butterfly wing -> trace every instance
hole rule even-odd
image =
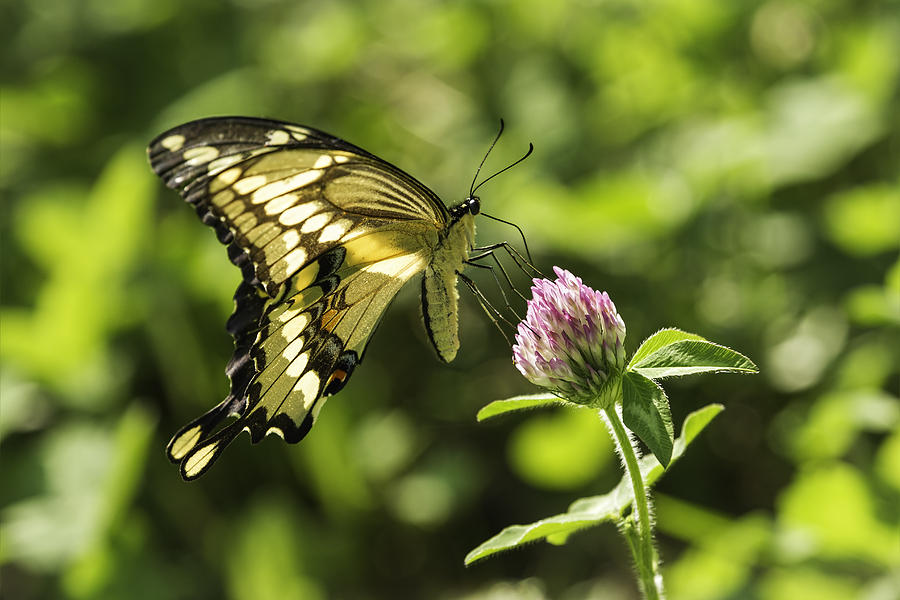
[[[313,129],[275,121],[243,118],[197,120],[166,132],[151,143],[148,150],[153,170],[195,207],[203,222],[212,226],[245,277],[235,295],[235,310],[227,325],[237,344],[227,372],[231,380],[231,393],[222,403],[178,431],[166,448],[170,459],[181,464],[182,477],[193,479],[205,472],[225,447],[242,429],[248,429],[254,442],[273,432],[290,442],[298,442],[310,428],[325,396],[335,393],[346,383],[387,306],[404,283],[427,265],[450,214],[434,193],[403,171],[342,140]],[[223,428],[219,425],[231,414],[239,418]]]
[[[426,248],[410,249],[414,246],[408,232],[377,232],[357,238],[326,253],[288,280],[284,299],[266,305],[255,341],[249,353],[253,374],[245,394],[245,403],[236,420],[210,435],[201,436],[189,429],[175,439],[184,439],[179,445],[182,476],[190,481],[204,473],[232,439],[243,430],[249,430],[253,443],[273,432],[292,444],[300,441],[311,428],[326,398],[342,389],[362,357],[371,335],[379,323],[386,308],[406,281],[425,267],[429,254]],[[223,409],[216,407],[211,412],[217,415]]]
[[[154,140],[147,149],[152,167],[168,186],[179,191],[186,201],[194,205],[203,222],[215,228],[220,240],[229,245],[229,255],[245,272],[245,279],[261,286],[271,297],[277,295],[281,283],[329,249],[361,234],[380,229],[393,229],[409,221],[425,221],[438,231],[447,227],[449,212],[433,192],[405,172],[353,145],[318,130],[276,121],[238,117],[201,119],[169,130]]]

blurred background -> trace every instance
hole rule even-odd
[[[560,548],[541,543],[464,569],[464,554],[505,526],[563,512],[576,497],[607,492],[621,476],[605,430],[589,412],[539,412],[478,425],[473,416],[488,401],[536,390],[512,367],[510,348],[463,290],[460,357],[448,367],[438,363],[424,337],[414,285],[396,300],[347,389],[327,403],[313,432],[297,447],[271,437],[255,447],[240,436],[209,474],[187,485],[163,454],[172,432],[225,397],[232,341],[223,328],[240,275],[208,228],[150,172],[143,148],[156,133],[193,118],[234,113],[306,123],[345,138],[412,172],[451,204],[462,199],[502,116],[508,129],[487,164],[488,173],[515,160],[534,141],[535,155],[480,190],[485,211],[521,225],[542,271],[561,264],[611,295],[628,325],[627,351],[662,326],[677,326],[738,349],[762,367],[760,376],[716,375],[667,383],[677,429],[687,413],[713,401],[727,408],[657,487],[658,540],[672,599],[895,599],[900,597],[900,367],[900,151],[900,4],[870,0],[768,1],[328,1],[33,0],[4,3],[0,130],[2,305],[0,309],[0,594],[5,598],[266,599],[637,598],[626,547],[611,525],[582,532]],[[481,219],[479,242],[519,241],[513,228]],[[487,294],[498,297],[494,283],[475,272]]]

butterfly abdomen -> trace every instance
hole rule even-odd
[[[474,241],[475,231],[474,214],[465,214],[452,224],[437,246],[430,262],[423,273],[422,288],[422,307],[424,323],[429,337],[439,357],[446,363],[454,359],[459,348],[458,327],[458,306],[457,273],[462,271],[464,262],[468,257],[468,251]]]

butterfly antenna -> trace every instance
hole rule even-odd
[[[517,229],[520,234],[528,259],[532,265],[534,262],[532,256],[531,256],[523,230],[516,224],[488,214],[482,211],[481,215],[488,218],[511,226]]]
[[[469,198],[473,195],[476,188],[475,183],[486,160],[498,141],[504,129],[504,122],[502,118],[500,120],[500,127],[498,133],[485,154],[478,168],[477,169],[471,185],[470,186],[470,191]]]
[[[510,169],[517,165],[529,157],[532,153],[534,149],[533,144],[529,142],[529,149],[524,156],[519,159],[506,167],[495,173],[481,182],[475,188],[470,190],[470,197],[482,186],[493,178]]]

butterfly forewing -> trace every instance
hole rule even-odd
[[[159,136],[148,148],[152,169],[196,208],[201,219],[214,229],[245,277],[235,295],[235,310],[227,325],[236,342],[235,351],[227,370],[233,387],[224,402],[178,431],[168,446],[169,459],[180,462],[182,475],[189,480],[203,474],[239,431],[248,429],[254,442],[272,432],[291,442],[299,441],[310,428],[324,397],[336,392],[346,383],[391,300],[410,277],[423,271],[433,257],[436,246],[449,225],[449,212],[433,193],[406,173],[353,145],[315,129],[261,119],[225,118],[200,120],[177,127]],[[222,427],[229,415],[239,418]]]

